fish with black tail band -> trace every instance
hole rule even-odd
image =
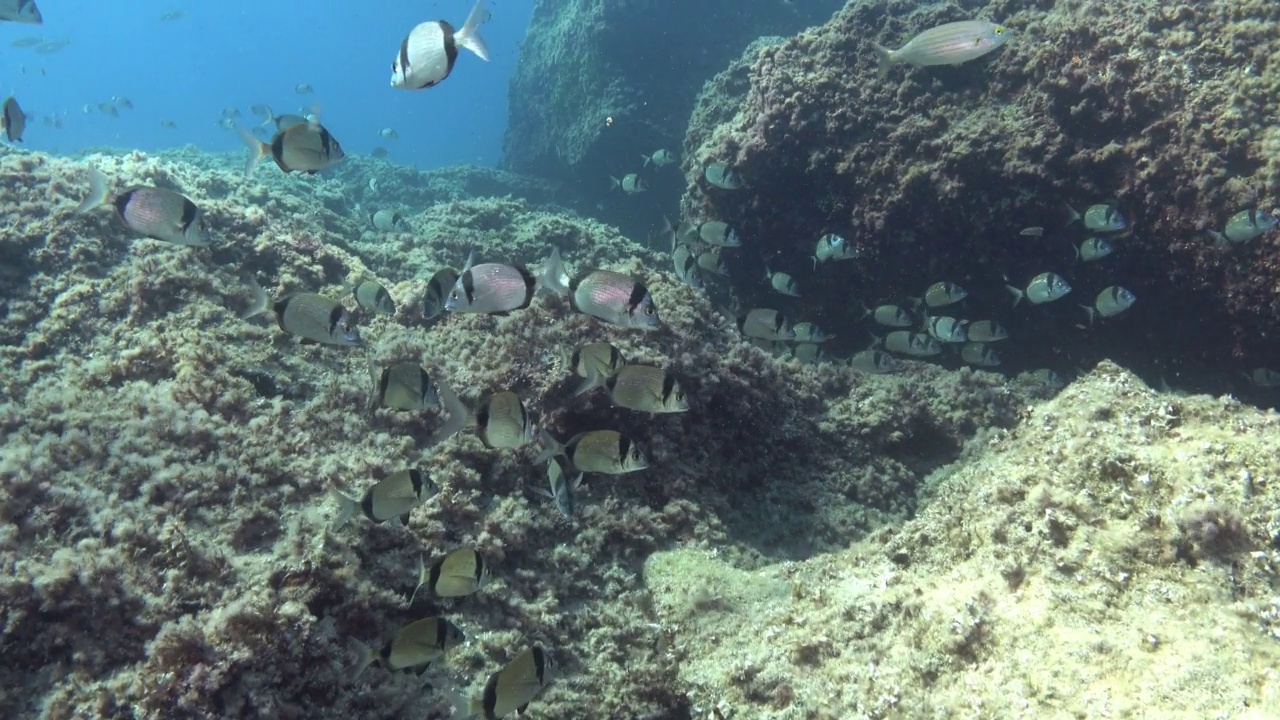
[[[648,467],[648,461],[641,447],[625,434],[612,430],[596,430],[579,433],[562,445],[544,429],[541,436],[545,449],[536,462],[544,462],[560,454],[567,458],[572,468],[580,472],[616,475],[639,471]]]
[[[708,183],[717,188],[728,190],[736,190],[743,187],[743,182],[737,171],[722,162],[713,162],[704,168],[704,176]]]
[[[864,317],[871,316],[876,324],[887,327],[901,328],[910,327],[915,324],[915,315],[909,310],[894,304],[882,304],[873,309],[864,307]]]
[[[849,367],[858,372],[868,374],[886,374],[895,372],[901,369],[901,363],[887,352],[872,348],[855,354],[848,360]]]
[[[1110,318],[1126,311],[1136,303],[1136,295],[1124,287],[1112,285],[1098,293],[1093,306],[1081,305],[1088,315],[1091,325],[1097,317]]]
[[[826,354],[821,345],[814,343],[797,343],[791,350],[790,355],[792,359],[804,365],[811,365],[819,363],[826,359]]]
[[[439,402],[438,390],[425,369],[413,362],[401,362],[379,369],[376,363],[370,361],[370,371],[373,382],[373,390],[369,402],[370,408],[383,407],[408,411],[417,411],[436,406]]]
[[[1108,256],[1114,251],[1114,247],[1111,242],[1104,238],[1095,236],[1087,239],[1075,248],[1076,259],[1085,262],[1093,262]]]
[[[109,195],[106,177],[94,168],[89,168],[91,189],[89,195],[75,210],[75,214],[84,214],[110,201],[118,215],[128,229],[145,237],[182,246],[203,247],[212,243],[201,209],[186,196],[166,188],[134,186],[115,196]]]
[[[573,393],[575,397],[603,384],[605,380],[613,376],[627,361],[621,350],[609,343],[590,343],[582,346],[569,355],[563,356],[564,363],[578,376],[584,378],[584,382],[579,385]]]
[[[704,243],[720,247],[738,247],[742,244],[739,236],[733,228],[723,221],[714,220],[701,223],[697,227],[697,235]]]
[[[878,73],[880,78],[885,78],[893,65],[908,64],[916,68],[943,65],[959,65],[981,57],[998,49],[1007,42],[1011,34],[1006,27],[986,20],[968,20],[944,24],[924,31],[914,37],[899,49],[893,50],[876,43],[872,43],[878,59]]]
[[[14,97],[10,96],[4,101],[2,111],[0,115],[0,126],[9,142],[21,142],[25,131],[27,117]]]
[[[443,268],[435,273],[429,280],[423,301],[423,319],[432,319],[445,312],[445,305],[448,295],[458,280],[458,273],[451,268]]]
[[[397,211],[389,209],[381,209],[371,214],[370,217],[371,224],[378,230],[385,232],[397,231],[402,232],[408,231],[409,227],[406,221]]]
[[[271,302],[266,292],[254,281],[251,287],[254,297],[250,308],[241,318],[248,319],[270,312],[274,314],[280,329],[303,339],[317,343],[347,346],[359,345],[361,341],[359,333],[350,316],[340,301],[312,293],[295,293]]]
[[[902,330],[887,333],[882,344],[887,351],[914,357],[927,357],[942,353],[942,348],[938,341],[926,333],[918,333]]]
[[[962,287],[952,282],[942,281],[933,284],[927,289],[923,299],[924,304],[930,308],[942,307],[960,302],[969,296],[969,292]]]
[[[479,407],[476,413],[477,434],[485,446],[492,449],[513,449],[521,447],[532,440],[532,419],[520,398],[513,391],[503,391],[493,395]]]
[[[620,188],[625,194],[636,194],[644,192],[648,190],[648,185],[644,178],[635,173],[630,173],[625,175],[620,179],[616,177],[610,176],[611,188]]]
[[[339,513],[332,526],[335,530],[342,527],[359,513],[377,524],[398,517],[403,524],[408,524],[411,511],[436,494],[439,490],[426,474],[417,469],[408,469],[397,472],[369,487],[360,499],[356,500],[332,488],[330,495],[339,505]]]
[[[473,266],[469,258],[465,270],[459,275],[444,304],[446,311],[458,313],[506,314],[512,311],[527,308],[535,295],[538,283],[534,275],[522,267],[496,263],[484,263]]]
[[[679,161],[679,155],[665,149],[660,149],[649,155],[641,155],[644,161],[645,168],[651,163],[658,167],[664,167],[675,163]]]
[[[346,156],[340,144],[323,125],[313,119],[309,120],[277,130],[270,143],[261,142],[248,131],[240,130],[238,135],[249,149],[249,155],[244,175],[249,178],[263,158],[270,156],[282,171],[313,174],[330,167]]]
[[[1067,207],[1069,225],[1082,218],[1086,228],[1095,232],[1110,233],[1123,231],[1128,227],[1128,223],[1115,202],[1093,204],[1087,208],[1083,216],[1070,206]]]
[[[833,233],[827,233],[820,237],[817,243],[814,256],[814,264],[823,263],[829,261],[842,261],[855,259],[860,256],[859,250],[841,236]]]
[[[425,589],[429,596],[438,598],[461,597],[475,593],[487,583],[490,577],[490,571],[479,551],[469,548],[457,549],[426,567],[420,555],[417,574],[419,583],[410,599],[410,606],[419,592]]]
[[[358,306],[365,311],[383,315],[394,315],[396,311],[396,306],[388,291],[378,282],[371,280],[364,280],[352,286],[352,294]]]
[[[625,274],[607,270],[595,270],[569,284],[571,308],[575,311],[620,327],[651,330],[662,326],[656,305],[645,285]]]
[[[672,252],[675,274],[680,281],[694,289],[701,290],[705,288],[705,284],[701,277],[697,258],[688,245],[680,244],[675,246]]]
[[[554,456],[547,461],[547,476],[549,486],[547,490],[539,490],[540,494],[552,499],[560,513],[566,518],[570,518],[576,513],[576,504],[575,493],[582,483],[583,473],[578,473],[574,478],[570,479],[566,470],[567,459],[562,456]]]
[[[1033,304],[1043,304],[1057,300],[1069,294],[1072,289],[1070,285],[1065,279],[1053,272],[1045,272],[1037,275],[1032,279],[1024,291],[1009,284],[1005,286],[1014,297],[1013,305],[1017,306],[1024,297]]]
[[[718,252],[718,248],[713,248],[699,254],[695,260],[698,270],[721,276],[729,276],[729,271],[723,254]]]
[[[689,408],[689,401],[677,379],[670,373],[660,368],[638,365],[624,365],[604,383],[614,404],[621,407],[654,414],[686,412]]]
[[[26,24],[43,24],[43,17],[34,0],[0,0],[0,21],[8,21]]]
[[[351,676],[353,680],[358,678],[368,666],[376,662],[392,672],[414,672],[420,675],[435,661],[446,657],[450,651],[465,642],[466,637],[462,630],[444,617],[427,617],[409,624],[399,630],[393,638],[377,651],[354,638],[349,643],[357,658]]]
[[[775,272],[770,270],[766,263],[765,272],[765,281],[768,282],[774,291],[780,294],[792,297],[800,297],[800,295],[798,283],[792,275],[784,272]]]
[[[1008,331],[999,321],[989,320],[980,320],[967,325],[967,340],[971,342],[985,343],[990,342],[995,342],[1007,339],[1009,335]]]
[[[794,333],[787,317],[782,313],[775,310],[764,308],[757,308],[749,311],[738,319],[738,328],[743,335],[750,338],[758,338],[771,341],[782,340],[794,340]]]
[[[1265,211],[1254,209],[1247,209],[1238,212],[1229,219],[1221,235],[1231,242],[1238,244],[1245,243],[1266,233],[1280,225],[1280,220]]]
[[[527,649],[511,661],[503,668],[489,677],[480,696],[468,697],[449,691],[450,701],[456,709],[458,718],[482,717],[486,720],[497,720],[513,713],[523,714],[530,703],[537,698],[554,679],[557,666],[541,647],[535,645]]]
[[[452,73],[458,54],[458,48],[464,48],[486,62],[490,59],[488,48],[478,29],[486,17],[483,0],[477,0],[461,29],[457,30],[447,21],[439,20],[423,22],[415,26],[404,38],[392,64],[391,86],[399,89],[418,90],[433,87],[446,79]]]
[[[943,342],[952,343],[962,343],[967,341],[967,335],[964,321],[948,316],[934,316],[929,318],[926,326],[929,335]]]
[[[798,342],[817,343],[823,343],[833,338],[833,335],[828,335],[822,328],[811,322],[801,322],[796,324],[792,327],[793,339]]]
[[[961,358],[965,363],[979,367],[994,367],[1000,365],[1000,358],[994,349],[986,344],[978,342],[965,343],[961,350]]]

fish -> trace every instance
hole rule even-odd
[[[531,441],[533,436],[531,417],[519,397],[512,391],[502,391],[491,396],[476,412],[477,433],[483,444],[490,449],[513,449],[521,447]]]
[[[232,107],[222,109],[221,113],[221,117],[229,119],[237,119],[241,117],[241,113],[238,108]]]
[[[891,66],[905,63],[917,68],[942,65],[959,65],[986,55],[1001,47],[1009,40],[1011,34],[1007,27],[985,20],[969,20],[943,24],[918,34],[899,49],[893,50],[876,43],[872,43],[878,59],[878,77],[885,78]]]
[[[415,362],[400,362],[380,369],[371,359],[370,370],[373,386],[368,405],[372,409],[380,406],[394,409],[417,412],[440,404],[439,392],[426,370]]]
[[[728,190],[738,190],[744,185],[737,171],[722,162],[713,162],[705,167],[703,174],[708,183],[717,188]]]
[[[571,481],[566,472],[565,464],[569,461],[561,456],[554,456],[547,461],[547,474],[549,489],[539,492],[547,497],[551,498],[562,515],[567,518],[572,517],[575,513],[576,507],[574,492],[580,487],[584,474],[579,472]]]
[[[569,462],[572,468],[578,472],[617,475],[639,471],[648,468],[648,461],[641,447],[629,437],[617,431],[605,429],[588,431],[575,435],[562,445],[543,428],[540,436],[546,449],[536,462],[543,462],[558,455],[563,455]]]
[[[1060,390],[1066,386],[1066,382],[1064,378],[1053,369],[1043,368],[1030,373],[1031,378],[1036,382],[1051,390]]]
[[[942,281],[933,284],[927,289],[923,299],[925,304],[931,308],[942,307],[959,302],[968,297],[969,293],[962,287],[952,282]]]
[[[124,109],[132,109],[135,107],[129,98],[122,96],[113,96],[112,100],[115,104],[117,106]]]
[[[895,372],[901,369],[901,363],[887,352],[872,348],[855,354],[848,360],[849,367],[858,372],[869,374],[886,374]]]
[[[1254,209],[1240,210],[1229,219],[1222,234],[1230,241],[1238,244],[1247,242],[1256,238],[1280,225],[1280,220],[1264,211]]]
[[[645,285],[627,275],[607,270],[595,270],[580,278],[569,282],[570,306],[575,311],[620,327],[648,330],[656,329],[662,325],[656,305]]]
[[[396,311],[395,303],[385,288],[378,282],[371,280],[365,280],[355,284],[352,288],[352,294],[358,306],[366,311],[381,315],[394,315]]]
[[[39,54],[51,54],[57,52],[71,44],[71,40],[64,38],[45,42],[35,47],[35,52]]]
[[[697,235],[702,241],[714,246],[725,247],[738,247],[742,244],[739,236],[728,224],[721,221],[708,221],[697,225]]]
[[[418,592],[425,588],[430,596],[440,598],[461,597],[475,593],[486,585],[490,577],[490,571],[479,551],[471,548],[457,549],[426,567],[420,555],[418,570],[418,584],[410,600],[411,606]]]
[[[293,127],[301,125],[305,125],[313,121],[307,116],[287,113],[279,116],[273,116],[262,125],[264,126],[270,124],[274,125],[278,131],[288,130]]]
[[[603,384],[606,380],[614,375],[626,364],[627,360],[620,350],[610,343],[600,342],[586,344],[578,348],[570,355],[562,355],[563,362],[578,376],[584,378],[584,382],[579,385],[573,393],[575,397]]]
[[[967,341],[981,343],[1001,341],[1010,337],[1007,330],[999,321],[989,320],[980,320],[967,325]]]
[[[75,215],[82,215],[110,201],[120,218],[128,229],[148,238],[183,246],[202,247],[210,245],[212,240],[206,225],[203,212],[190,198],[169,189],[145,186],[133,186],[112,197],[108,191],[106,177],[94,167],[89,169],[90,193],[75,210]]]
[[[802,364],[817,364],[825,359],[825,353],[820,345],[813,343],[799,343],[791,350],[791,357]]]
[[[98,103],[97,108],[104,114],[113,117],[119,117],[119,113],[118,110],[114,104],[107,102]]]
[[[1109,255],[1114,251],[1114,247],[1111,242],[1104,238],[1095,236],[1087,239],[1080,244],[1076,249],[1076,259],[1085,262],[1092,262],[1103,258]]]
[[[604,382],[613,403],[617,406],[633,410],[655,414],[678,413],[689,410],[689,400],[675,376],[661,368],[638,365],[624,365]]]
[[[557,666],[546,654],[540,646],[534,645],[524,651],[500,670],[489,677],[480,696],[468,697],[449,693],[451,701],[463,719],[481,715],[487,720],[496,720],[517,712],[522,715],[527,707],[554,679]]]
[[[400,137],[395,129],[389,128],[384,128],[378,131],[378,135],[383,138],[388,139],[397,139]]]
[[[409,230],[409,226],[407,222],[397,211],[389,209],[382,209],[375,212],[371,213],[370,218],[371,224],[378,230],[386,232],[395,231],[399,231],[404,232]]]
[[[4,101],[0,118],[0,127],[4,132],[9,142],[20,142],[25,131],[26,123],[26,115],[15,98],[11,96]]]
[[[841,261],[855,259],[860,256],[860,251],[841,236],[833,233],[828,233],[821,236],[818,240],[814,255],[814,265],[829,261]]]
[[[269,312],[273,313],[281,330],[313,342],[345,346],[359,345],[361,341],[358,329],[354,325],[351,316],[339,301],[312,293],[298,293],[285,296],[271,303],[265,291],[255,281],[252,285],[253,299],[251,306],[241,317],[246,320]]]
[[[236,124],[234,120],[230,118],[222,118],[216,123],[221,129],[228,130],[232,130],[236,129]]]
[[[876,324],[887,327],[902,328],[909,327],[915,324],[915,316],[911,311],[894,304],[878,305],[874,310],[864,308],[864,317],[870,315]]]
[[[968,364],[980,367],[994,367],[1000,365],[1000,359],[995,350],[988,345],[978,342],[965,343],[961,350],[961,357],[964,362]]]
[[[966,322],[949,316],[935,316],[928,319],[927,328],[929,335],[943,342],[952,343],[962,343],[967,341],[967,335],[965,327]]]
[[[372,157],[377,158],[385,158],[389,156],[389,152],[386,148],[380,147],[375,147],[370,153]]]
[[[1038,226],[1023,228],[1019,233],[1021,236],[1034,237],[1042,237],[1046,228]]]
[[[34,36],[28,36],[16,39],[10,42],[10,46],[14,48],[23,48],[35,46],[42,42],[42,38]],[[0,8],[5,4],[0,1]],[[4,19],[2,16],[0,19]]]
[[[177,129],[177,124],[173,121],[169,119],[162,119],[159,123],[161,127],[168,129]]]
[[[765,272],[765,280],[769,283],[773,290],[781,294],[792,297],[800,297],[798,282],[790,274],[782,272],[771,272],[766,264]]]
[[[1134,305],[1137,299],[1135,295],[1124,287],[1114,285],[1106,288],[1098,293],[1093,306],[1081,305],[1088,315],[1091,325],[1098,315],[1105,318],[1113,317],[1125,311]]]
[[[822,328],[811,322],[801,322],[796,324],[792,327],[793,339],[798,342],[817,343],[823,343],[835,336],[828,335]]]
[[[300,83],[294,86],[295,93],[300,94],[311,94],[315,91],[312,85],[308,83]]]
[[[767,340],[793,340],[795,336],[787,318],[784,314],[775,310],[763,308],[758,308],[749,311],[738,319],[738,328],[743,335],[750,338],[757,338]]]
[[[641,155],[644,161],[644,167],[646,167],[651,163],[658,167],[664,167],[675,163],[679,161],[679,156],[665,149],[660,149],[649,155]]]
[[[479,27],[485,18],[484,0],[477,1],[461,29],[456,32],[451,24],[442,20],[424,22],[417,25],[406,35],[392,64],[391,86],[399,89],[418,90],[433,87],[446,79],[452,73],[458,53],[458,47],[465,48],[487,63],[490,58],[486,44],[479,32]]]
[[[1025,296],[1032,304],[1042,304],[1059,299],[1070,293],[1072,289],[1069,283],[1063,277],[1051,272],[1045,272],[1037,275],[1032,279],[1025,291],[1010,285],[1005,286],[1014,297],[1013,305],[1016,307]]]
[[[636,173],[630,173],[625,175],[620,179],[610,176],[611,184],[611,188],[621,188],[624,193],[631,194],[641,193],[648,189],[648,185],[646,181]]]
[[[1127,220],[1120,212],[1116,203],[1112,202],[1093,204],[1087,208],[1083,216],[1068,205],[1068,226],[1083,217],[1085,227],[1091,231],[1107,233],[1123,231],[1128,227]]]
[[[424,473],[417,469],[406,469],[395,473],[369,487],[358,501],[335,489],[331,489],[330,494],[339,506],[339,512],[332,525],[332,529],[336,530],[342,527],[358,514],[362,514],[374,523],[380,523],[398,517],[404,525],[408,525],[411,511],[438,493],[438,486]]]
[[[250,152],[244,175],[250,178],[263,157],[270,156],[282,171],[313,174],[332,166],[345,156],[340,144],[325,127],[317,122],[310,121],[277,130],[270,143],[263,143],[244,129],[238,133]]]
[[[524,267],[495,263],[485,263],[473,266],[470,257],[463,272],[458,276],[453,288],[446,298],[444,307],[448,312],[465,313],[506,314],[512,311],[527,308],[533,299],[538,285],[537,279]]]
[[[729,276],[729,271],[724,256],[715,250],[709,250],[699,254],[695,261],[699,270],[722,276]]]
[[[883,343],[886,350],[915,357],[924,357],[936,355],[942,352],[942,348],[938,341],[926,333],[917,333],[905,330],[899,330],[888,333],[885,337]]]
[[[454,648],[465,642],[466,637],[462,630],[443,617],[435,616],[418,620],[403,627],[378,651],[353,638],[350,644],[358,659],[353,667],[352,680],[358,678],[369,665],[378,662],[388,670],[394,672],[401,671],[422,673],[435,661],[445,656]]]
[[[675,275],[683,283],[695,289],[701,290],[705,288],[705,284],[701,277],[699,270],[697,259],[690,247],[679,243],[672,252]]]
[[[26,24],[43,24],[43,19],[41,13],[34,0],[0,0],[0,21],[9,21]]]
[[[435,273],[429,280],[423,301],[423,319],[432,319],[442,314],[445,310],[445,303],[448,295],[458,280],[458,274],[453,268],[443,268]]]
[[[267,118],[268,122],[275,116],[271,108],[265,104],[254,104],[250,106],[251,113],[256,116]]]
[[[1271,388],[1280,387],[1280,372],[1264,367],[1260,367],[1253,370],[1247,374],[1248,379],[1256,386],[1262,388]]]
[[[170,22],[178,20],[184,17],[184,12],[180,10],[173,10],[162,13],[159,18],[162,21]]]

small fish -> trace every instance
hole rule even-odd
[[[648,461],[639,445],[627,436],[613,430],[596,430],[579,433],[562,445],[547,432],[542,429],[541,436],[545,449],[537,462],[543,462],[560,454],[567,458],[572,468],[579,472],[618,475],[642,470],[648,468]]]
[[[0,119],[0,127],[4,132],[9,142],[18,142],[22,140],[26,125],[26,115],[14,97],[10,96],[4,102]]]
[[[360,513],[376,524],[398,517],[404,525],[408,524],[411,511],[436,494],[439,488],[426,474],[417,469],[407,469],[395,473],[369,487],[360,500],[356,500],[335,489],[331,489],[330,494],[339,506],[339,513],[332,526],[336,531]]]
[[[1080,244],[1076,249],[1076,258],[1081,261],[1088,262],[1092,262],[1103,258],[1113,253],[1114,247],[1112,243],[1103,237],[1094,236],[1087,239]]]
[[[915,316],[911,311],[894,304],[878,305],[874,310],[866,310],[864,316],[871,315],[876,324],[886,327],[902,328],[914,326],[915,322]]]
[[[436,406],[440,403],[439,391],[425,369],[414,362],[403,362],[394,364],[380,369],[371,359],[370,370],[373,386],[369,401],[369,408],[382,407],[408,411],[417,411]]]
[[[675,376],[660,368],[638,365],[623,365],[615,374],[605,380],[604,385],[608,390],[612,401],[615,405],[633,410],[655,414],[686,412],[689,408],[688,399]]]
[[[371,152],[371,156],[375,158],[385,158],[389,156],[389,151],[385,148],[379,146],[374,148]]]
[[[490,572],[480,552],[469,547],[454,551],[426,567],[420,557],[418,569],[418,584],[410,601],[411,606],[418,592],[425,588],[430,596],[439,598],[460,597],[475,593],[486,585],[490,577]]]
[[[695,261],[699,270],[705,271],[716,275],[725,276],[729,276],[729,270],[723,255],[715,250],[709,250],[699,254]]]
[[[1280,372],[1264,367],[1259,367],[1251,371],[1247,376],[1254,385],[1261,388],[1271,388],[1280,387]]]
[[[965,343],[961,350],[961,357],[964,362],[968,364],[980,367],[994,367],[1000,365],[1000,359],[995,350],[988,345],[977,342]]]
[[[651,163],[658,167],[664,167],[675,163],[679,161],[678,155],[665,149],[660,149],[649,155],[642,155],[644,162],[644,167],[646,167]]]
[[[539,646],[535,645],[526,650],[511,661],[502,669],[489,677],[480,696],[476,697],[452,697],[451,701],[464,719],[480,715],[489,720],[496,720],[517,712],[522,715],[527,707],[550,683],[555,678],[556,665]]]
[[[42,43],[35,48],[35,52],[39,54],[51,54],[57,52],[71,44],[71,39],[60,39]]]
[[[924,303],[931,308],[943,307],[959,302],[968,297],[969,293],[963,288],[952,282],[943,281],[935,283],[928,288],[924,296]]]
[[[236,123],[234,119],[228,118],[222,118],[216,123],[222,130],[236,130]]]
[[[725,163],[721,162],[713,162],[704,168],[704,176],[709,183],[718,188],[728,190],[736,190],[741,188],[743,184],[739,174]]]
[[[569,518],[575,514],[576,506],[574,494],[581,484],[583,477],[583,473],[579,473],[576,477],[570,480],[566,472],[565,464],[569,461],[561,456],[555,456],[547,461],[547,474],[549,486],[549,491],[539,491],[554,501],[557,508],[565,518]]]
[[[841,236],[831,233],[827,233],[820,237],[817,244],[814,256],[815,265],[828,261],[841,261],[855,259],[860,256],[860,251]]]
[[[825,353],[820,345],[813,343],[800,343],[795,345],[791,352],[791,358],[804,365],[810,365],[819,363],[825,359]]]
[[[631,173],[623,176],[620,180],[616,177],[610,176],[611,184],[611,188],[621,188],[624,193],[631,194],[641,193],[648,189],[648,185],[646,181],[636,173]]]
[[[532,419],[519,397],[512,391],[503,391],[491,396],[476,413],[477,433],[484,445],[491,449],[513,449],[521,447],[532,440]]]
[[[1128,227],[1127,220],[1120,212],[1115,202],[1095,204],[1087,208],[1083,216],[1084,224],[1087,229],[1097,232],[1109,233],[1123,231]],[[1082,217],[1074,208],[1067,206],[1069,218],[1067,224],[1071,224]]]
[[[1108,318],[1120,314],[1133,306],[1137,299],[1132,292],[1120,286],[1108,286],[1097,295],[1093,306],[1081,305],[1088,315],[1091,325],[1097,316]]]
[[[827,334],[822,328],[811,322],[801,322],[795,324],[792,329],[793,335],[793,339],[798,342],[817,343],[822,343],[834,337]]]
[[[905,330],[889,332],[885,337],[884,342],[885,349],[891,352],[908,355],[914,357],[924,357],[936,355],[942,352],[942,348],[938,341],[926,333],[917,333]]]
[[[886,374],[895,372],[901,369],[901,363],[889,353],[872,348],[857,353],[849,359],[849,366],[856,371],[868,374]]]
[[[703,242],[720,247],[738,247],[742,244],[739,236],[728,224],[721,221],[707,221],[697,226],[697,235]]]
[[[1001,341],[1010,337],[1007,330],[999,321],[989,320],[980,320],[967,326],[967,341],[981,343]]]
[[[353,667],[352,679],[358,678],[369,665],[378,662],[391,672],[403,671],[421,674],[435,661],[445,656],[454,648],[465,642],[466,637],[462,630],[443,617],[433,616],[416,621],[405,626],[377,652],[360,641],[353,639],[350,644],[357,654],[357,661]]]
[[[396,311],[395,303],[385,288],[378,281],[366,280],[355,284],[352,288],[352,293],[357,304],[363,310],[381,315],[394,315]]]
[[[928,319],[927,329],[930,336],[943,342],[952,343],[962,343],[967,341],[967,334],[964,321],[948,316],[935,316]]]
[[[573,394],[576,397],[602,384],[626,364],[627,360],[620,350],[611,344],[602,342],[583,345],[570,355],[561,357],[565,363],[576,375],[585,379],[575,390]]]
[[[794,332],[791,328],[788,320],[784,314],[775,310],[763,308],[753,309],[738,319],[738,328],[743,335],[750,338],[758,338],[766,340],[794,340]]]
[[[437,317],[445,311],[445,304],[448,295],[458,280],[458,273],[452,268],[443,268],[435,273],[428,283],[423,302],[423,319],[431,319]]]
[[[1009,30],[1004,26],[984,20],[970,20],[943,24],[920,33],[897,50],[892,50],[877,43],[872,43],[878,58],[878,76],[884,78],[893,65],[905,63],[917,67],[944,65],[958,65],[981,57],[999,48],[1007,42],[1010,36]]]
[[[766,264],[765,280],[770,283],[773,290],[781,294],[793,297],[800,297],[798,283],[790,274],[782,272],[771,272]]]
[[[685,284],[696,289],[700,290],[705,288],[705,284],[701,277],[696,257],[688,245],[680,244],[675,246],[672,255],[676,277]]]
[[[27,24],[42,24],[43,20],[40,11],[33,0],[0,0],[0,21],[9,21]]]
[[[399,89],[418,90],[433,87],[447,78],[452,72],[458,53],[458,47],[465,48],[486,62],[490,59],[487,47],[479,32],[479,26],[485,18],[484,0],[478,0],[461,29],[455,33],[452,24],[442,20],[423,22],[414,27],[405,37],[392,64],[391,86]]]
[[[1278,219],[1266,212],[1253,209],[1246,209],[1238,212],[1231,217],[1224,228],[1223,234],[1230,242],[1239,244],[1247,242],[1275,228],[1280,223]]]
[[[298,94],[311,94],[315,91],[312,85],[308,83],[300,83],[295,86],[294,91]]]
[[[248,319],[270,312],[274,313],[281,330],[318,343],[350,346],[361,344],[360,335],[349,314],[339,301],[312,293],[299,293],[285,296],[272,303],[263,289],[255,281],[252,285],[254,297],[251,307],[241,318]]]
[[[221,117],[229,119],[237,119],[241,117],[241,112],[236,107],[230,107],[222,109],[221,113]]]
[[[445,302],[445,309],[450,312],[467,313],[505,314],[515,310],[527,308],[534,297],[537,287],[537,280],[528,270],[522,267],[495,263],[485,263],[473,266],[469,259],[467,266],[457,279]]]
[[[338,141],[319,122],[307,122],[276,131],[270,143],[261,142],[249,132],[241,130],[239,135],[250,151],[245,171],[246,177],[250,177],[263,157],[270,156],[282,171],[313,174],[329,167],[341,160],[345,155]]]
[[[159,123],[161,127],[168,129],[177,129],[177,126],[175,122],[169,119],[162,119]]]
[[[1009,285],[1005,286],[1014,296],[1014,307],[1025,297],[1033,304],[1042,304],[1059,299],[1070,293],[1072,289],[1069,283],[1063,277],[1051,272],[1045,272],[1037,275],[1032,279],[1025,291]]]
[[[384,128],[378,131],[378,135],[383,138],[388,139],[398,139],[399,137],[398,133],[395,129],[389,128]]]
[[[163,188],[138,186],[130,187],[118,195],[112,196],[108,193],[106,177],[95,168],[89,168],[90,194],[75,210],[76,215],[84,214],[108,202],[112,203],[122,221],[128,229],[145,237],[184,246],[201,247],[209,245],[212,241],[205,223],[203,211],[192,201],[182,194]]]
[[[662,323],[653,299],[645,286],[628,275],[606,270],[597,270],[569,283],[570,305],[573,310],[621,327],[651,330],[660,327]]]
[[[405,232],[410,229],[408,223],[397,211],[389,209],[382,209],[370,214],[370,218],[371,224],[378,230],[386,232],[395,231]]]
[[[1066,380],[1059,374],[1051,369],[1043,368],[1030,373],[1031,378],[1038,383],[1051,390],[1060,390],[1066,386]]]
[[[1019,233],[1021,236],[1034,237],[1042,237],[1044,234],[1045,228],[1038,226],[1023,228]]]
[[[250,108],[251,113],[256,116],[266,118],[270,121],[270,119],[274,118],[274,114],[271,108],[265,104],[252,104]]]
[[[29,36],[16,39],[10,42],[10,46],[16,48],[23,48],[35,46],[42,42],[42,38],[34,36]],[[0,1],[0,6],[4,6],[4,3]],[[4,11],[0,11],[1,16]],[[1,20],[6,18],[0,17]]]
[[[119,117],[119,112],[114,104],[107,102],[102,102],[97,105],[98,110],[102,113],[114,117]]]
[[[172,10],[163,13],[159,18],[161,21],[170,22],[178,20],[184,17],[184,12],[180,10]]]

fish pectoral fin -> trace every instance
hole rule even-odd
[[[407,513],[402,514],[399,518],[403,526],[408,526],[410,522],[410,513],[406,512]]]

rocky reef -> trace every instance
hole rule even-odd
[[[1088,367],[1107,356],[1174,386],[1245,393],[1265,404],[1275,400],[1252,389],[1241,374],[1280,358],[1280,238],[1273,232],[1244,245],[1216,242],[1211,234],[1242,208],[1274,209],[1280,199],[1280,37],[1273,32],[1280,10],[1274,2],[1151,3],[1144,0],[919,4],[905,0],[854,0],[826,24],[754,52],[707,87],[686,135],[684,212],[692,219],[721,219],[735,225],[750,250],[731,261],[736,289],[750,304],[766,294],[759,257],[771,257],[810,290],[792,312],[813,315],[844,336],[861,336],[849,304],[899,301],[940,280],[956,281],[974,293],[969,307],[1003,318],[1014,334],[1013,367]],[[1013,38],[997,52],[963,66],[916,69],[898,65],[880,80],[871,41],[896,48],[927,27],[971,17],[993,18],[1012,28]],[[1080,223],[1067,226],[1067,209],[1116,200],[1131,229],[1114,239],[1118,251],[1101,263],[1075,263],[1074,248],[1087,236]],[[1063,274],[1076,289],[1066,302],[1010,311],[1006,283],[1021,286],[1043,270]],[[1140,298],[1132,312],[1092,325],[1078,307],[1110,284],[1123,284]],[[816,239],[825,232],[840,232],[864,252],[860,261],[814,268],[809,259]],[[702,168],[713,159],[730,163],[744,178],[745,188],[729,192],[708,186]],[[1043,238],[1019,235],[1027,227],[1044,227]]]

